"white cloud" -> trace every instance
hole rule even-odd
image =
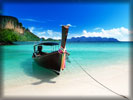
[[[61,32],[57,32],[52,30],[47,30],[46,32],[50,37],[55,38],[59,38],[60,35],[61,37]]]
[[[77,27],[75,25],[67,24],[67,26],[72,27]],[[64,26],[62,24],[59,26]]]
[[[47,32],[43,31],[41,32],[37,32],[39,36],[43,35]]]
[[[47,37],[43,35],[44,36],[39,36],[39,38],[43,38],[47,39],[49,37]]]
[[[35,28],[34,27],[30,27],[29,29],[32,33],[33,32]]]
[[[30,18],[21,18],[21,20],[26,21],[34,22],[45,23],[44,21],[40,21]]]
[[[37,35],[38,37],[42,38],[42,37],[46,39],[49,38],[57,39],[61,39],[61,32],[57,32],[52,30],[44,30],[39,28],[31,27],[28,29],[33,33]]]
[[[53,35],[53,31],[51,30],[47,30],[47,32],[50,36]]]
[[[73,25],[70,24],[68,24],[66,25],[71,27]]]
[[[100,30],[102,28],[98,27],[96,28],[93,29],[95,30]]]
[[[43,31],[40,31],[40,28],[30,27],[29,28],[30,31],[38,36],[41,36],[45,34],[47,32]]]
[[[121,41],[129,41],[129,36],[130,34],[128,29],[124,27],[119,27],[121,28],[117,28],[109,29],[108,30],[101,28],[97,30],[99,31],[90,32],[86,30],[82,30],[84,31],[80,34],[70,34],[69,32],[68,38],[75,37],[79,37],[83,36],[88,37],[102,37],[115,38]],[[48,29],[48,30],[39,29],[41,28],[30,27],[29,30],[41,38],[42,37],[47,38],[45,39],[50,38],[57,39],[61,39],[61,32],[59,32],[52,30]]]
[[[72,27],[77,27],[75,25],[67,24],[67,26]]]
[[[129,41],[129,34],[130,36],[129,31],[127,28],[123,27],[120,28],[115,28],[107,30],[103,29],[99,29],[101,30],[98,32],[87,32],[87,30],[83,30],[83,33],[79,36],[92,37],[102,37],[115,38],[121,41]]]
[[[38,20],[30,19],[24,19],[22,20],[31,21],[35,21],[36,22]]]
[[[58,36],[54,36],[53,39],[60,39],[62,38]]]

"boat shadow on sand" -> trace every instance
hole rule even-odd
[[[31,77],[33,77],[40,80],[41,81],[38,81],[31,84],[34,85],[38,85],[46,82],[47,83],[56,83],[56,81],[52,81],[52,79],[53,79],[58,76],[59,75],[57,75],[53,72],[45,68],[41,67],[36,63],[32,60],[31,62],[31,58],[30,60],[26,60],[26,61],[22,63],[22,68],[25,74]]]

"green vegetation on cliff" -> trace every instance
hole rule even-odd
[[[0,29],[0,42],[5,42],[5,43],[17,41],[38,41],[41,39],[39,38],[35,35],[28,31],[25,31],[24,34],[20,34],[16,32],[13,31],[15,30],[9,29]]]
[[[31,32],[30,31],[30,30],[24,28],[22,24],[22,23],[19,22],[17,18],[10,16],[0,16],[0,43],[6,44],[10,43],[8,44],[12,44],[12,42],[17,41],[38,41],[41,39],[35,35]]]
[[[17,41],[18,37],[18,35],[14,33],[14,31],[7,29],[0,29],[0,42],[10,42]]]
[[[17,18],[10,16],[1,16],[0,14],[0,45],[3,44],[12,44],[12,42],[21,41],[40,41],[40,39],[40,38],[31,32],[30,31],[30,30],[23,27],[22,23],[19,22]],[[60,40],[56,40],[51,38],[46,39],[42,38],[41,40],[44,41],[58,41]]]

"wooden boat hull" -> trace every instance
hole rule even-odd
[[[44,67],[53,71],[57,73],[58,75],[59,73],[61,68],[61,64],[62,54],[61,54],[57,51],[50,53],[46,55],[36,56],[32,58],[36,61],[34,62],[36,62],[42,67]]]
[[[59,50],[60,51],[55,51],[50,53],[42,52],[41,53],[42,47],[38,45],[45,45],[52,46],[58,44],[56,43],[42,43],[35,45],[34,46],[34,48],[33,59],[41,66],[49,69],[52,70],[58,74],[59,74],[61,69],[64,70],[65,66],[65,55],[66,51],[65,47],[68,33],[68,30],[69,26],[62,26],[62,33],[61,46]],[[38,46],[38,49],[37,52],[35,47]],[[62,69],[61,67],[62,65]]]

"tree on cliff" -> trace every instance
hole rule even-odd
[[[0,42],[11,42],[19,40],[18,39],[18,35],[13,31],[9,29],[0,29]]]
[[[0,42],[6,42],[4,43],[8,42],[21,41],[39,41],[40,39],[36,36],[26,31],[26,33],[25,31],[23,35],[16,32],[13,31],[15,30],[7,29],[0,29]]]

